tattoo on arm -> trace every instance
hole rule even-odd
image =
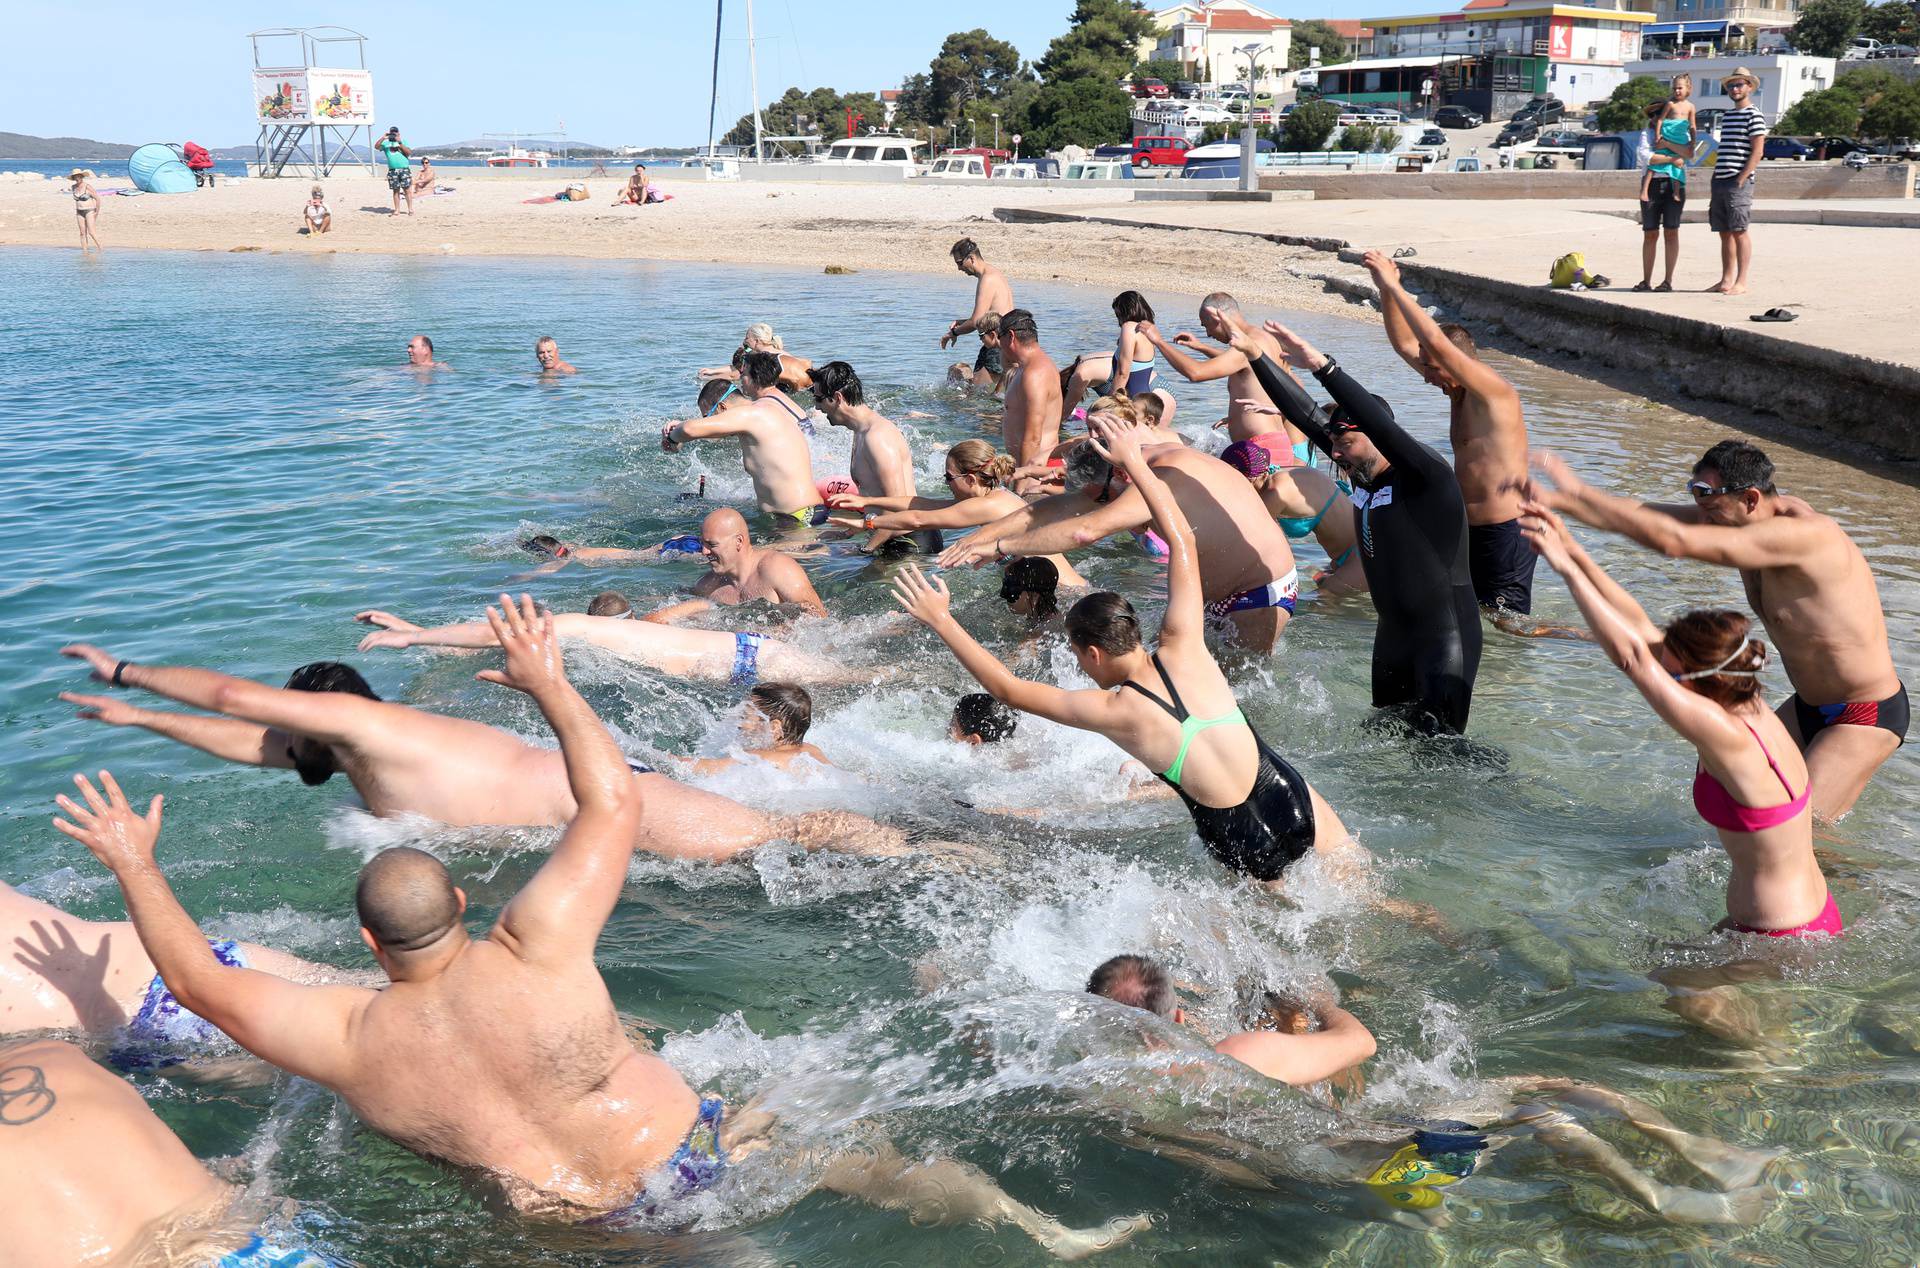
[[[21,1126],[39,1119],[54,1107],[57,1097],[47,1084],[41,1067],[22,1064],[0,1069],[0,1126]]]

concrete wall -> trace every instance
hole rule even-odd
[[[1311,190],[1316,200],[1391,199],[1546,199],[1633,198],[1641,175],[1636,171],[1587,172],[1579,170],[1495,171],[1477,173],[1262,173],[1259,184],[1263,190]],[[1761,167],[1756,194],[1762,199],[1913,198],[1916,171],[1913,164],[1879,164],[1857,172],[1834,163],[1773,163]]]

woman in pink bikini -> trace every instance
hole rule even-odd
[[[1715,928],[1776,938],[1805,938],[1843,933],[1843,922],[1813,853],[1808,774],[1799,749],[1763,699],[1759,675],[1767,659],[1767,645],[1749,637],[1750,618],[1731,610],[1695,610],[1676,619],[1663,631],[1651,623],[1640,606],[1585,553],[1553,512],[1531,499],[1522,506],[1522,529],[1532,546],[1564,579],[1602,647],[1672,729],[1694,745],[1699,755],[1693,790],[1694,808],[1716,830],[1733,866],[1726,893],[1727,918]]]

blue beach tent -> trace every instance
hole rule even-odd
[[[128,173],[137,188],[147,193],[181,193],[194,191],[197,184],[194,174],[187,168],[179,153],[169,144],[151,143],[139,147],[128,160]]]

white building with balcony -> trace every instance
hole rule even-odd
[[[1141,42],[1140,58],[1177,61],[1187,67],[1190,78],[1213,83],[1246,82],[1249,58],[1239,50],[1249,47],[1258,66],[1260,83],[1248,85],[1254,93],[1283,91],[1289,84],[1287,65],[1291,44],[1291,22],[1240,0],[1219,0],[1212,4],[1186,3],[1154,11],[1158,34],[1152,43]]]
[[[1733,107],[1720,86],[1724,77],[1740,67],[1750,69],[1760,84],[1748,103],[1773,123],[1808,93],[1831,87],[1839,67],[1835,59],[1796,54],[1767,54],[1745,53],[1711,57],[1665,58],[1636,61],[1625,67],[1630,75],[1650,77],[1668,85],[1681,72],[1693,75],[1693,101],[1697,110],[1725,110]]]

